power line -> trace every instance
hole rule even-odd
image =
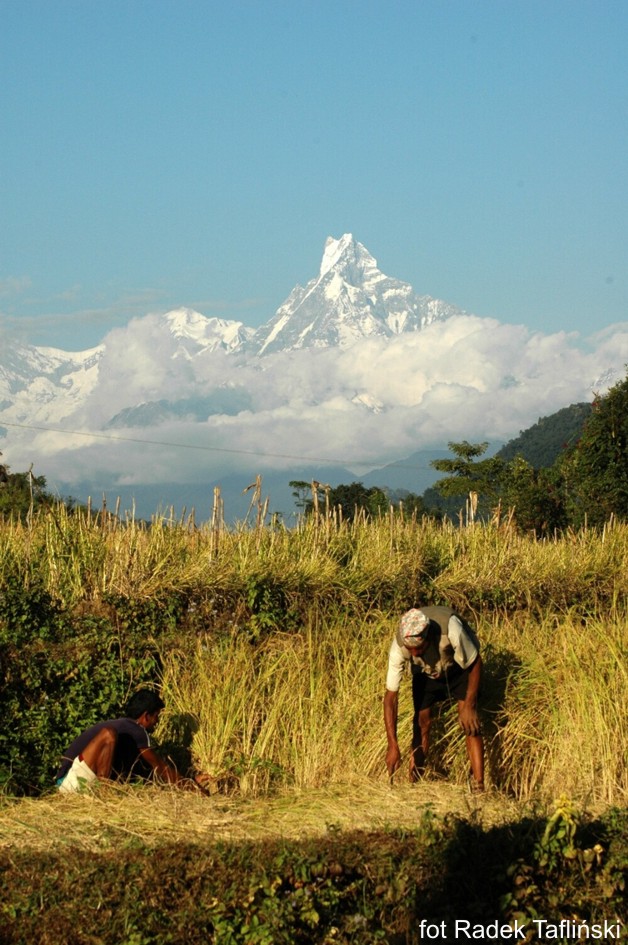
[[[63,429],[51,427],[16,423],[1,419],[0,425],[42,432],[49,432],[67,435],[101,439],[116,442],[124,442],[158,446],[171,448],[252,456],[260,458],[271,458],[288,459],[305,463],[330,464],[345,466],[374,466],[373,461],[346,460],[300,456],[289,454],[248,450],[193,444],[177,443],[144,439],[108,434]],[[397,469],[420,470],[430,468],[425,465],[417,465],[398,463],[387,464]]]

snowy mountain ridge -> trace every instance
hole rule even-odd
[[[420,330],[437,319],[465,313],[456,307],[427,296],[418,296],[409,284],[387,276],[378,269],[376,259],[348,232],[337,240],[329,236],[326,242],[318,276],[302,287],[297,285],[269,322],[256,331],[246,348],[261,355],[310,347],[347,347],[362,339],[370,337],[391,337],[400,333]]]
[[[22,345],[6,346],[0,357],[0,420],[16,422],[60,422],[81,408],[82,402],[98,394],[101,369],[110,369],[112,358],[136,360],[149,368],[157,350],[172,361],[184,363],[206,359],[212,353],[237,354],[248,360],[276,353],[312,348],[349,347],[368,337],[385,338],[419,330],[436,320],[463,313],[457,308],[426,296],[417,296],[410,285],[384,275],[367,249],[348,232],[339,239],[327,238],[318,275],[304,287],[297,285],[269,321],[255,330],[239,321],[205,316],[187,306],[134,320],[125,329],[130,336],[124,352],[116,352],[117,337],[122,329],[116,329],[98,346],[82,352],[65,352],[60,349]],[[119,425],[122,417],[159,417],[161,411],[146,404],[170,402],[177,397],[188,399],[185,391],[186,375],[173,365],[172,376],[180,381],[181,391],[170,390],[165,399],[155,390],[153,396],[116,405],[110,419]],[[358,402],[368,403],[369,397],[359,393]],[[224,404],[222,395],[207,402]],[[141,334],[143,341],[133,344],[134,337]],[[230,402],[241,403],[229,393]],[[127,393],[133,397],[132,385]]]
[[[227,351],[234,351],[241,347],[254,333],[254,329],[248,328],[238,321],[232,321],[214,317],[208,318],[190,308],[179,308],[166,313],[163,317],[163,322],[172,336],[180,341],[180,345],[173,356],[185,355],[190,356],[189,342],[199,350],[210,351],[220,349]]]

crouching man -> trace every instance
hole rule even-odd
[[[398,695],[402,677],[407,664],[411,665],[414,712],[412,750],[410,761],[410,780],[415,781],[423,773],[428,750],[433,705],[444,700],[456,700],[460,724],[466,736],[466,747],[471,769],[471,788],[475,793],[484,791],[484,750],[477,707],[482,665],[477,637],[471,627],[452,608],[436,606],[408,610],[403,616],[390,648],[384,705],[384,719],[388,745],[386,763],[390,777],[401,765],[401,755],[397,739]]]
[[[124,717],[98,723],[81,733],[64,752],[61,763],[56,775],[56,784],[59,792],[70,793],[79,791],[101,780],[127,780],[131,778],[147,778],[153,774],[160,780],[186,788],[193,788],[207,793],[199,781],[183,777],[174,766],[161,759],[151,746],[149,733],[153,731],[165,705],[159,695],[148,689],[142,689],[133,694],[126,707]]]

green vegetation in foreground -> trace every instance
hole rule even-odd
[[[328,829],[326,835],[297,839],[149,843],[132,837],[112,848],[68,850],[63,842],[49,848],[0,848],[0,941],[5,945],[56,945],[67,942],[83,945],[328,945],[332,943],[418,943],[424,939],[419,930],[421,920],[445,926],[439,942],[454,941],[455,920],[482,925],[499,923],[525,930],[528,942],[548,941],[539,922],[605,923],[623,931],[628,918],[625,891],[628,870],[627,811],[612,809],[596,820],[583,818],[564,800],[548,817],[529,814],[514,822],[483,827],[477,818],[439,817],[426,807],[411,826],[367,831]]]

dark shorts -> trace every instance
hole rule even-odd
[[[432,678],[412,665],[412,691],[415,714],[439,702],[447,700],[464,700],[466,696],[470,667],[464,670],[456,665],[450,669],[445,677],[437,679]]]

